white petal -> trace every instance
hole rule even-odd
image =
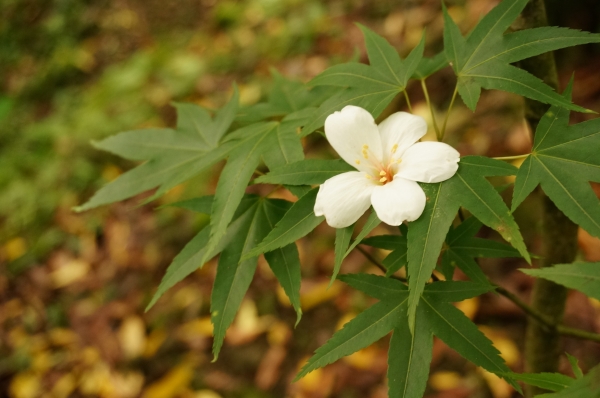
[[[383,157],[384,163],[388,164],[391,157],[396,158],[400,157],[407,149],[425,135],[427,131],[427,123],[422,117],[404,112],[398,112],[391,115],[382,122],[378,126],[381,137],[383,150]],[[395,144],[398,147],[394,148]]]
[[[344,228],[356,222],[360,216],[371,206],[371,194],[376,185],[373,180],[369,180],[363,172],[346,172],[331,178],[321,185],[317,196],[314,208],[315,215],[320,216],[324,215],[326,219],[327,224],[335,228]]]
[[[415,144],[406,150],[402,157],[402,161],[399,166],[396,175],[400,177],[415,181],[430,183],[441,182],[453,176],[458,168],[458,163],[460,159],[460,154],[453,148],[445,143],[435,142],[420,142]]]
[[[359,170],[373,174],[374,172],[371,166],[374,160],[376,164],[382,160],[382,151],[380,135],[374,120],[371,114],[362,108],[354,106],[346,106],[341,111],[335,112],[327,117],[325,124],[325,133],[329,142],[343,160]],[[368,146],[366,159],[363,153],[363,149],[365,145]]]
[[[397,226],[406,221],[413,221],[420,217],[425,207],[426,201],[426,196],[423,190],[416,182],[397,177],[389,183],[382,186],[378,186],[374,189],[371,197],[371,201],[375,211],[380,220],[389,225]]]

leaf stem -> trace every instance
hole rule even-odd
[[[523,301],[515,294],[500,286],[496,286],[496,292],[501,295],[507,298],[520,308],[527,314],[544,326],[549,329],[555,329],[559,334],[576,338],[598,342],[600,343],[600,334],[590,332],[575,328],[571,328],[561,324],[555,324],[543,314],[527,304]]]
[[[531,154],[527,153],[529,154],[517,155],[511,156],[497,157],[493,157],[493,159],[498,160],[513,160],[525,158],[531,155]]]
[[[445,117],[442,129],[440,134],[440,138],[439,141],[443,141],[444,136],[445,134],[446,128],[450,113],[452,109],[458,92],[458,84],[457,84],[453,93],[451,101]]]
[[[409,99],[406,89],[404,89],[403,92],[406,102],[410,112],[412,113],[413,112],[410,100]]]
[[[434,110],[431,103],[426,83],[426,79],[421,79],[421,84],[422,88],[426,101],[427,104],[430,110],[433,126],[436,133],[436,137],[438,141],[441,141],[440,136],[440,131],[438,126],[436,120],[434,113]]]
[[[387,270],[385,266],[371,255],[370,253],[361,247],[356,245],[356,249],[363,254],[364,257],[366,258],[374,265],[378,268],[385,274],[387,273]],[[399,280],[403,282],[407,282],[408,281],[404,278],[399,277],[392,275],[391,278]]]

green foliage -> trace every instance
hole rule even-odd
[[[533,386],[539,387],[551,391],[560,391],[571,385],[573,383],[574,379],[559,373],[537,373],[539,374],[518,373],[508,372],[506,376]]]
[[[413,334],[408,329],[408,309],[409,291],[406,286],[397,280],[366,274],[344,275],[339,278],[355,288],[381,301],[360,314],[347,324],[322,346],[316,350],[314,355],[302,369],[296,378],[299,378],[315,369],[326,365],[344,356],[349,355],[371,344],[393,330],[402,341],[390,344],[389,358],[393,358],[391,367],[399,371],[390,384],[390,397],[412,397],[413,391],[423,392],[427,378],[432,344],[431,335],[436,335],[460,354],[477,365],[502,376],[508,369],[491,343],[465,315],[447,301],[462,300],[489,291],[492,287],[478,285],[468,282],[437,282],[426,287],[416,321],[417,328]],[[396,357],[407,359],[401,363],[395,362]],[[439,290],[438,286],[445,286]]]
[[[344,172],[356,170],[342,159],[334,160],[307,159],[284,165],[278,168],[275,168],[265,175],[261,176],[254,180],[255,183],[285,184],[292,185],[309,185],[322,184],[328,179]]]
[[[413,331],[417,305],[425,285],[434,269],[447,232],[457,212],[461,206],[468,210],[483,223],[499,233],[516,248],[529,263],[530,258],[520,233],[519,228],[499,194],[484,177],[491,176],[503,176],[516,174],[516,168],[505,163],[484,157],[468,156],[461,159],[457,173],[448,180],[435,184],[421,184],[427,196],[427,203],[423,214],[415,221],[410,223],[408,233],[408,269],[410,293],[408,306],[409,325]]]
[[[600,397],[600,385],[598,381],[600,378],[600,366],[596,366],[589,371],[584,377],[574,381],[567,387],[557,392],[548,394],[537,395],[536,398],[596,398]]]
[[[345,87],[346,89],[324,101],[316,112],[316,116],[303,128],[303,136],[322,126],[327,116],[347,105],[355,105],[366,109],[376,117],[381,113],[397,94],[405,90],[408,80],[415,72],[423,56],[424,44],[424,35],[418,46],[409,54],[405,60],[401,59],[398,53],[387,41],[364,26],[359,25],[364,35],[370,65],[355,63],[348,63],[337,65],[328,69],[313,79],[309,84],[313,86],[330,86]]]
[[[600,263],[594,263],[577,262],[570,264],[558,264],[551,267],[540,269],[521,269],[521,271],[529,275],[546,279],[573,289],[578,290],[589,296],[600,300]]]
[[[562,212],[592,235],[600,238],[600,203],[588,181],[600,182],[600,161],[597,155],[597,149],[600,144],[600,119],[595,119],[575,125],[569,126],[569,111],[553,105],[541,120],[536,131],[532,152],[522,164],[516,178],[512,206],[513,212],[533,190],[538,184]],[[565,97],[570,98],[571,85],[565,92]]]
[[[600,36],[578,31],[561,28],[545,28],[526,30],[504,35],[505,32],[527,4],[528,0],[502,1],[482,19],[469,35],[464,38],[444,7],[444,41],[445,53],[455,72],[458,79],[457,88],[464,102],[471,110],[475,110],[482,88],[503,90],[514,93],[542,102],[581,112],[588,112],[586,109],[573,104],[568,100],[556,93],[539,79],[521,69],[508,64],[549,51],[581,44],[600,41]]]

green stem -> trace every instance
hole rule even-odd
[[[426,83],[425,80],[427,79],[421,79],[421,84],[426,101],[427,104],[430,110],[433,126],[436,133],[436,137],[438,141],[441,141],[440,135],[440,131],[435,118],[434,110],[431,103]]]
[[[458,91],[458,85],[456,85],[455,88],[449,107],[446,114],[441,132],[440,136],[439,141],[443,141],[449,117],[451,111],[457,95]]]
[[[405,90],[403,90],[403,92],[406,102],[410,112],[412,113],[413,112],[410,100],[409,99],[408,95],[405,88]]]
[[[522,154],[524,155],[519,155],[500,157],[493,157],[493,159],[498,160],[513,160],[525,158],[531,155],[532,154]]]

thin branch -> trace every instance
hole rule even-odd
[[[445,117],[441,132],[439,141],[442,141],[444,137],[449,116],[454,104],[458,91],[458,84],[457,84],[454,91],[450,104]]]
[[[405,90],[403,90],[403,92],[406,102],[410,112],[412,113],[413,112],[410,100],[409,99],[408,95],[405,88]]]
[[[385,274],[387,273],[387,269],[386,268],[381,262],[376,259],[367,251],[361,247],[356,245],[356,249],[364,255],[371,263],[377,267]],[[399,280],[403,282],[404,282],[408,281],[404,278],[392,275],[391,278]]]
[[[430,110],[433,126],[436,133],[436,137],[438,141],[441,141],[440,131],[435,118],[434,110],[431,103],[428,91],[426,84],[425,79],[422,79],[421,82],[422,89],[426,100],[426,102]]]
[[[527,304],[513,293],[500,286],[496,286],[496,292],[507,298],[520,308],[527,314],[537,321],[542,325],[550,330],[555,329],[559,334],[576,338],[598,342],[600,343],[600,334],[569,327],[561,324],[555,324],[543,314]]]

